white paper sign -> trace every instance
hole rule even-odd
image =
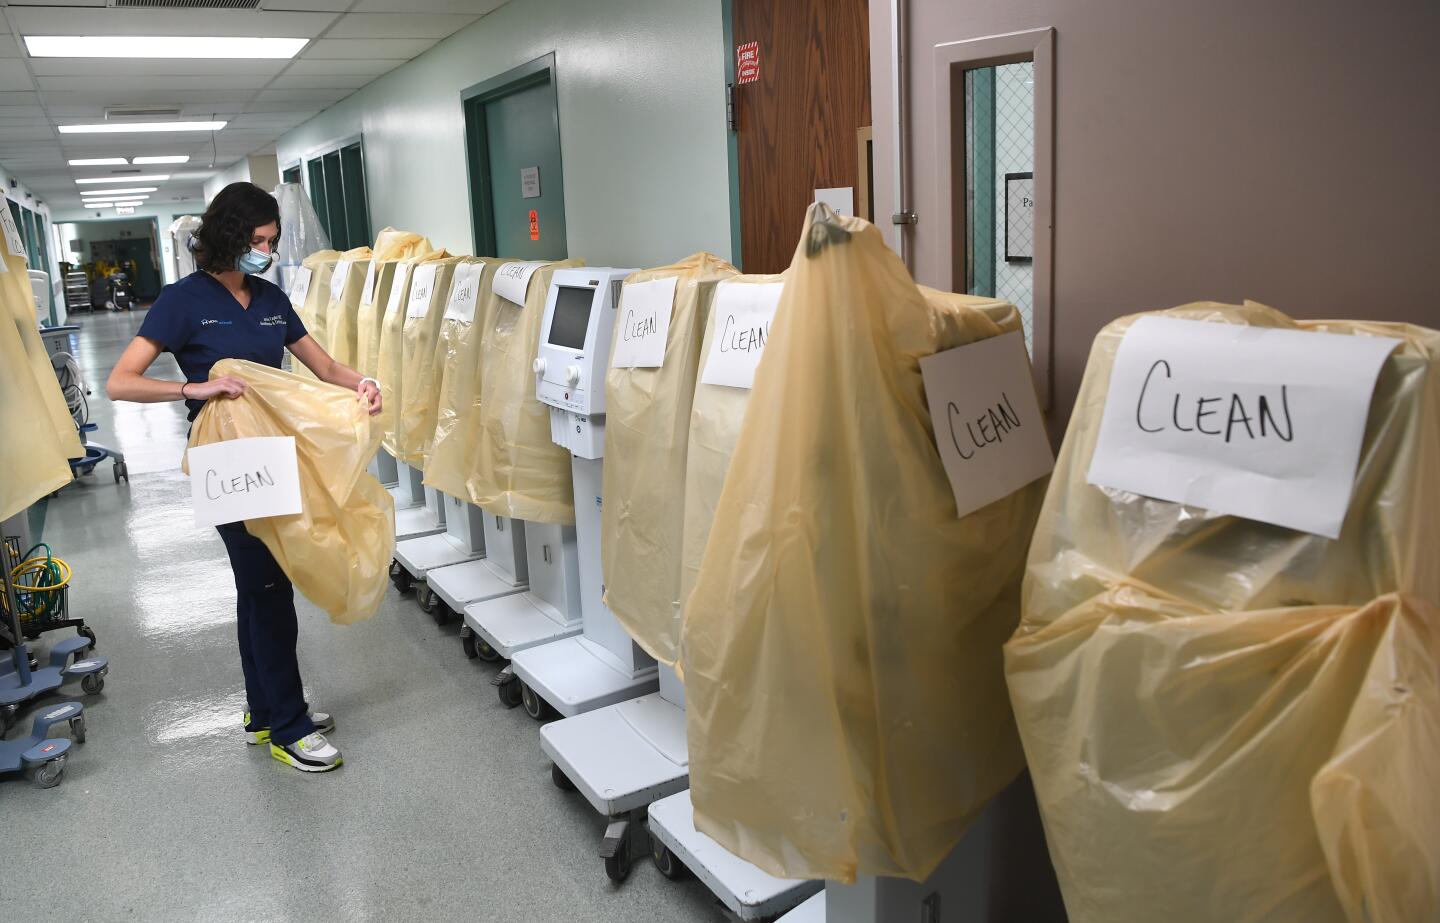
[[[535,198],[541,195],[539,166],[532,166],[521,169],[521,184],[522,198]]]
[[[377,283],[378,267],[379,261],[372,259],[368,264],[367,272],[362,295],[362,303],[367,304],[374,304],[375,288]]]
[[[299,307],[304,305],[313,276],[312,270],[302,265],[297,270],[290,294],[290,300],[293,305]]]
[[[611,368],[659,368],[663,365],[677,282],[676,276],[647,282],[627,283],[623,286],[611,355]]]
[[[243,438],[189,448],[187,454],[192,490],[192,503],[196,527],[208,527],[227,523],[301,513],[302,509],[295,438],[286,436]]]
[[[745,389],[751,388],[783,289],[783,283],[756,284],[723,282],[717,286],[714,302],[714,332],[701,377],[701,383]]]
[[[433,299],[438,268],[436,262],[419,265],[415,270],[412,277],[406,314],[406,318],[422,318],[426,316]]]
[[[353,261],[346,259],[342,259],[335,265],[330,284],[330,297],[332,301],[338,301],[342,297]]]
[[[408,274],[413,272],[413,268],[407,273],[406,267],[397,267],[392,283],[387,304],[386,314],[390,315],[401,307],[408,280]]]
[[[496,294],[517,305],[524,306],[529,283],[532,276],[540,268],[548,264],[544,261],[531,261],[529,262],[511,262],[503,264],[496,271],[493,288]]]
[[[24,241],[15,223],[14,217],[8,206],[8,201],[0,204],[0,226],[2,226],[8,251],[11,255],[26,258],[27,254]]]
[[[854,192],[853,187],[834,187],[828,188],[816,189],[814,202],[827,204],[841,216],[854,217]]]
[[[1335,538],[1339,535],[1350,498],[1373,389],[1382,364],[1399,340],[1264,328],[1150,316],[1135,321],[1117,351],[1098,441],[1088,474],[1089,483]]]
[[[922,358],[920,364],[937,445],[954,495],[958,516],[963,517],[1009,495],[1053,470],[1054,458],[1036,395],[1022,333],[1011,332]]]
[[[472,323],[478,297],[479,285],[484,267],[484,262],[460,263],[455,269],[445,312],[444,319],[467,324]]]

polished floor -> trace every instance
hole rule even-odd
[[[488,681],[495,667],[465,659],[454,627],[440,628],[392,589],[374,619],[351,627],[333,627],[319,609],[301,599],[300,659],[312,705],[337,715],[336,741],[347,763],[333,774],[307,775],[273,761],[264,749],[246,746],[241,732],[242,682],[235,642],[234,584],[216,532],[191,525],[187,480],[178,469],[186,432],[181,404],[111,405],[103,395],[103,378],[142,320],[138,313],[80,317],[79,358],[92,387],[91,418],[102,427],[93,440],[127,453],[131,483],[115,485],[108,463],[50,501],[43,537],[75,568],[72,604],[95,628],[112,668],[103,694],[86,698],[76,686],[63,691],[87,703],[90,739],[71,756],[62,785],[45,791],[20,776],[0,779],[0,838],[7,883],[0,887],[0,920],[118,920],[473,920],[599,923],[606,921],[723,921],[729,916],[696,881],[670,882],[642,860],[624,885],[611,885],[595,852],[605,823],[580,797],[554,788],[534,720],[499,704]],[[170,356],[162,356],[155,373],[179,379]]]

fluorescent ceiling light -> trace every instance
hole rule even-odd
[[[139,205],[144,203],[145,198],[128,198],[126,199],[117,199],[113,200],[113,205]]]
[[[31,57],[116,58],[227,59],[288,59],[294,57],[310,40],[303,38],[200,36],[24,36],[26,45]]]
[[[128,161],[124,158],[94,158],[92,159],[73,159],[68,161],[69,166],[98,166],[121,165],[127,165]]]
[[[188,162],[190,158],[188,155],[165,155],[161,156],[142,156],[133,158],[132,162],[136,165],[167,164],[183,164]]]
[[[84,208],[99,208],[112,206],[114,203],[110,201],[98,201],[94,202],[84,202]]]
[[[58,132],[63,133],[110,133],[194,131],[198,132],[219,131],[229,123],[222,121],[211,121],[160,122],[140,123],[109,123],[62,125],[58,126]]]
[[[164,181],[170,178],[170,174],[150,174],[146,175],[137,175],[106,177],[96,177],[76,179],[76,184],[99,184],[141,182],[153,182]]]
[[[81,194],[82,198],[88,196],[92,198],[113,197],[118,195],[129,194],[149,193],[157,191],[157,187],[149,186],[151,187],[139,187],[97,190],[86,192],[82,190]]]

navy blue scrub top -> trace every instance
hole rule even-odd
[[[212,365],[224,358],[245,360],[280,368],[285,348],[303,338],[307,332],[286,294],[275,284],[253,275],[246,276],[252,300],[248,309],[243,307],[223,284],[208,273],[198,270],[178,282],[166,286],[147,313],[137,334],[160,343],[164,350],[173,354],[188,383],[207,381]],[[193,421],[205,402],[188,399],[189,419]]]

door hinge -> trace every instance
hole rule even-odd
[[[734,132],[738,130],[735,117],[734,83],[726,83],[726,112],[727,130]]]

